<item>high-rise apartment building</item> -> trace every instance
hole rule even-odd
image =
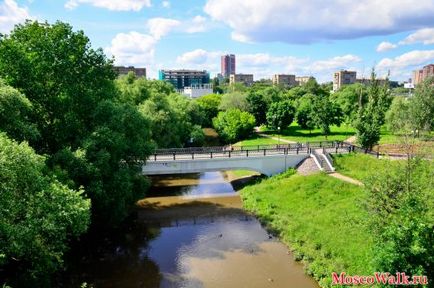
[[[434,64],[430,64],[423,67],[423,68],[419,70],[413,71],[413,84],[416,85],[424,81],[426,78],[434,76]]]
[[[334,73],[333,84],[333,91],[336,91],[340,89],[343,85],[347,85],[356,83],[356,73],[357,72],[353,71],[342,70]]]
[[[297,85],[301,85],[307,83],[310,79],[314,79],[314,80],[316,79],[312,76],[297,76],[296,75],[295,80],[297,84]]]
[[[297,84],[295,75],[281,74],[274,74],[272,78],[273,85],[293,86],[296,86]]]
[[[146,68],[136,68],[133,66],[123,67],[125,66],[114,66],[113,69],[118,75],[126,75],[130,72],[134,72],[137,77],[145,77],[146,79]]]
[[[221,56],[221,73],[223,76],[224,77],[228,77],[232,74],[236,74],[236,64],[235,55],[233,54],[227,54],[229,55],[225,55]]]
[[[183,69],[179,70],[159,70],[159,79],[171,83],[174,87],[174,88],[178,90],[182,90],[186,87],[201,85],[210,83],[210,77],[209,73],[205,70],[202,71],[198,70],[186,70]]]
[[[230,84],[238,83],[242,83],[247,86],[249,86],[253,85],[253,74],[231,74],[230,77]]]

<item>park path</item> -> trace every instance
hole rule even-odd
[[[292,144],[298,143],[297,142],[284,139],[272,136],[270,136],[266,134],[261,133],[257,133],[259,136],[272,139],[280,142]]]
[[[344,175],[337,172],[331,172],[333,173],[328,173],[329,176],[333,177],[346,182],[354,184],[359,186],[363,186],[364,184],[360,181],[350,177]]]

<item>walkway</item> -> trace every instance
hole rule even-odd
[[[333,173],[328,173],[328,175],[346,182],[354,184],[360,186],[364,186],[364,184],[358,180],[355,179],[341,174],[337,172],[331,172]]]
[[[260,136],[265,138],[269,138],[280,142],[292,144],[298,143],[297,142],[284,139],[277,137],[271,136],[266,134],[260,133],[256,133]]]

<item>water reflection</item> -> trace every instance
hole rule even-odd
[[[126,230],[98,247],[98,249],[84,252],[79,261],[69,271],[71,276],[66,287],[77,287],[84,281],[96,287],[208,287],[264,287],[271,284],[275,287],[318,287],[312,279],[304,275],[302,267],[293,261],[286,247],[265,231],[257,220],[243,211],[240,198],[221,173],[214,172],[192,175],[183,178],[178,176],[153,178],[154,186],[151,190],[152,196],[139,202],[138,218]],[[197,197],[193,201],[188,197]]]

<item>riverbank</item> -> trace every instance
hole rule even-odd
[[[322,287],[331,287],[331,272],[345,272],[350,275],[369,275],[374,273],[371,262],[372,240],[369,235],[366,225],[367,215],[362,206],[366,198],[366,194],[361,187],[330,177],[322,173],[308,176],[294,175],[294,171],[288,171],[287,173],[271,178],[262,181],[256,185],[246,187],[240,191],[245,209],[254,214],[287,245],[292,249],[296,259],[304,263],[307,274],[314,277]]]

